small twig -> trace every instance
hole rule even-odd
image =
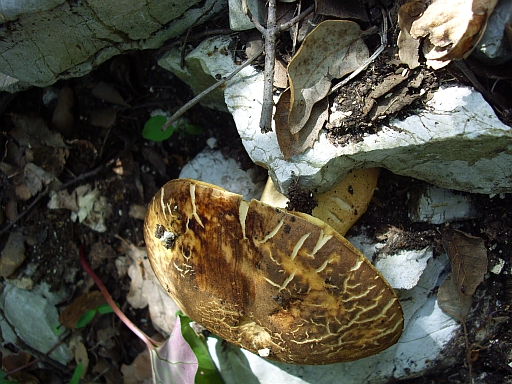
[[[148,336],[133,323],[117,306],[104,284],[90,267],[87,262],[85,258],[85,246],[83,243],[80,247],[79,254],[81,264],[84,269],[94,281],[100,290],[107,302],[118,317],[129,329],[143,341],[150,350],[161,345],[161,343],[156,341],[152,339]]]
[[[34,365],[42,361],[47,361],[47,357],[51,359],[50,354],[64,342],[70,334],[71,333],[68,333],[60,339],[45,353],[41,356],[23,365],[5,373],[5,377],[7,377],[17,372],[21,371]]]
[[[367,68],[369,64],[375,60],[383,51],[387,44],[387,26],[388,28],[387,20],[387,16],[384,9],[380,8],[383,16],[383,26],[382,30],[380,34],[381,40],[381,44],[377,50],[358,68],[354,71],[348,76],[339,83],[334,86],[329,93],[329,95],[336,91],[345,85],[354,78],[360,73]],[[374,34],[376,31],[376,27],[373,27],[361,32],[360,38]]]
[[[46,187],[44,191],[39,194],[25,210],[20,214],[10,223],[3,228],[0,232],[0,236],[4,234],[29,212],[33,209],[36,204],[45,196],[47,195],[49,191],[49,187]]]
[[[263,35],[265,42],[265,58],[264,81],[264,85],[262,109],[260,121],[259,125],[262,133],[269,133],[272,129],[272,120],[274,103],[273,100],[273,86],[275,59],[276,40],[279,33],[290,28],[314,11],[314,5],[310,6],[307,10],[282,25],[277,25],[276,18],[276,0],[269,0],[267,16],[267,25],[265,29],[248,11],[248,14],[258,31]]]
[[[230,80],[242,70],[249,65],[263,53],[263,48],[262,48],[257,52],[249,59],[245,63],[239,67],[226,77],[211,86],[199,94],[188,102],[174,113],[168,121],[162,126],[161,130],[165,131],[177,120],[187,111],[199,102],[200,100],[225,83]]]

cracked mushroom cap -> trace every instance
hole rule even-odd
[[[380,352],[397,342],[403,330],[403,314],[399,301],[392,288],[366,258],[343,237],[322,221],[306,214],[290,213],[254,200],[247,202],[239,195],[210,184],[188,179],[177,179],[169,182],[157,193],[149,204],[144,231],[149,260],[162,286],[188,316],[215,334],[238,346],[270,359],[297,364],[327,364],[360,359]]]

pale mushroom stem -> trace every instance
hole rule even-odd
[[[112,298],[109,292],[100,279],[90,267],[87,262],[85,258],[85,245],[82,244],[80,247],[79,254],[81,264],[84,269],[91,277],[94,281],[98,287],[113,311],[124,324],[136,335],[143,341],[150,350],[156,347],[160,346],[160,343],[152,339],[148,336],[141,330],[129,319],[126,316],[118,307]]]

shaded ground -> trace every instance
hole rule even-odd
[[[143,52],[111,60],[96,71],[82,78],[60,83],[47,90],[33,89],[11,96],[2,94],[0,122],[3,134],[0,143],[4,150],[2,161],[11,166],[0,173],[1,226],[0,249],[4,246],[11,231],[21,231],[25,238],[27,258],[11,277],[29,277],[35,284],[46,280],[54,290],[64,285],[69,295],[58,307],[63,309],[75,298],[93,288],[79,264],[77,247],[85,242],[91,263],[125,313],[148,334],[154,333],[147,310],[135,310],[125,302],[130,282],[127,276],[119,278],[115,260],[121,253],[119,237],[143,247],[142,221],[129,214],[131,206],[144,206],[166,180],[178,177],[181,167],[205,147],[207,138],[216,137],[220,149],[227,155],[236,158],[244,169],[252,165],[242,146],[230,115],[196,107],[186,115],[190,123],[203,129],[201,134],[176,133],[167,142],[157,143],[142,139],[141,133],[150,111],[157,108],[176,109],[192,97],[189,89],[156,65],[157,52]],[[468,320],[468,329],[474,377],[480,377],[484,383],[512,382],[510,317],[512,297],[511,261],[512,219],[512,197],[473,195],[479,214],[478,218],[451,224],[456,228],[483,238],[488,250],[489,270],[503,260],[505,264],[499,274],[488,273],[483,284],[478,288],[473,311]],[[396,245],[397,249],[412,248],[422,245],[434,245],[438,255],[441,251],[439,226],[411,223],[407,214],[408,193],[424,184],[420,181],[394,175],[384,169],[371,206],[353,231],[365,227],[371,236],[377,236],[387,226],[396,227],[400,233]],[[98,232],[71,220],[69,209],[49,209],[45,186],[27,198],[23,184],[24,166],[30,162],[55,175],[69,193],[86,182],[97,189],[111,208],[112,214],[106,220],[106,232]],[[113,315],[106,315],[95,320],[81,332],[91,363],[87,379],[99,382],[121,382],[120,366],[129,363],[145,348]],[[50,127],[57,99],[44,102],[52,90],[59,91],[66,85],[72,88],[76,102],[72,109],[74,126],[62,132],[68,152],[67,158],[55,157],[56,148],[46,145],[48,153],[21,154],[16,151],[23,147],[18,135],[24,128],[12,120],[17,114],[32,125],[29,117],[38,116]],[[458,345],[448,352],[457,356],[459,363],[447,369],[437,370],[410,383],[469,382],[464,340],[461,334]],[[30,372],[43,383],[50,374],[54,383],[68,382],[74,368],[74,361],[66,367],[48,363]],[[363,124],[341,125],[332,124],[327,128],[333,140],[340,144],[362,133]],[[92,95],[92,89],[101,80],[117,90],[125,105],[106,102]],[[376,64],[383,67],[371,68],[372,81],[378,82],[397,69],[388,51]],[[340,105],[351,96],[350,91],[361,93],[362,79],[357,81],[331,102]],[[99,118],[98,127],[90,124],[98,110],[110,109],[110,114]],[[422,69],[429,80],[422,84],[438,85],[429,72]],[[113,326],[116,333],[103,337],[101,331]],[[103,251],[98,255],[90,255],[90,250],[98,244]],[[47,188],[57,190],[61,187],[55,180]],[[62,170],[55,166],[58,158],[62,160]],[[17,352],[17,346],[7,345],[8,349]],[[371,88],[371,81],[364,86]],[[116,111],[112,122],[112,111]]]

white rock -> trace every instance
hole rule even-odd
[[[433,256],[432,248],[428,247],[421,250],[404,250],[392,255],[386,255],[376,261],[375,266],[382,274],[394,289],[410,289],[416,286],[427,265],[427,261]]]
[[[180,174],[180,178],[189,178],[199,180],[219,186],[229,191],[243,195],[245,200],[260,199],[265,184],[265,180],[259,180],[253,169],[246,171],[242,170],[239,165],[234,159],[224,157],[220,151],[216,151],[206,148],[187,164],[183,168]]]
[[[472,202],[471,196],[464,194],[456,194],[447,189],[431,186],[427,186],[420,191],[416,191],[412,193],[409,202],[409,218],[414,222],[425,222],[433,224],[440,224],[457,220],[475,218],[478,214]]]
[[[512,133],[509,127],[499,121],[490,107],[479,93],[469,88],[454,86],[439,89],[427,104],[427,109],[407,118],[403,121],[395,120],[375,134],[365,136],[363,141],[339,147],[332,145],[323,132],[312,148],[303,153],[285,161],[278,147],[275,133],[262,134],[259,127],[263,84],[261,76],[254,75],[236,83],[229,84],[225,91],[225,99],[247,151],[254,162],[268,168],[277,189],[283,192],[298,175],[301,187],[323,191],[329,189],[346,175],[351,169],[378,166],[386,168],[395,173],[424,180],[441,187],[477,193],[512,192],[512,182],[506,170],[512,168]]]
[[[2,331],[3,343],[11,343],[16,344],[16,338],[19,337],[26,343],[40,352],[45,353],[59,341],[59,337],[54,332],[54,327],[59,324],[59,317],[57,309],[54,305],[62,300],[62,295],[50,293],[48,287],[40,286],[31,291],[20,289],[8,283],[7,282],[0,297],[0,306],[5,314],[5,318],[0,317],[0,323]],[[62,344],[49,356],[65,365],[71,358],[67,345]]]
[[[254,162],[267,168],[279,192],[286,191],[292,181],[298,177],[300,186],[322,192],[337,184],[352,168],[384,167],[398,174],[418,178],[440,187],[476,193],[506,193],[512,191],[512,181],[507,170],[512,168],[512,130],[498,120],[494,112],[479,93],[468,87],[454,85],[440,88],[426,104],[426,108],[403,120],[392,120],[388,126],[382,126],[378,133],[365,136],[361,142],[337,147],[330,142],[324,132],[320,133],[318,140],[311,149],[286,161],[280,151],[275,133],[262,134],[259,127],[263,90],[263,74],[249,66],[228,82],[224,92],[224,100],[235,121],[240,136],[249,155]],[[210,76],[225,77],[238,67],[229,55],[217,55],[215,49],[220,52],[228,49],[230,40],[226,36],[209,40],[206,46],[193,51],[190,55],[196,62],[195,67]],[[168,68],[178,68],[179,56],[168,54]],[[198,71],[186,73],[187,78],[202,78]],[[172,70],[179,75],[179,69]]]

